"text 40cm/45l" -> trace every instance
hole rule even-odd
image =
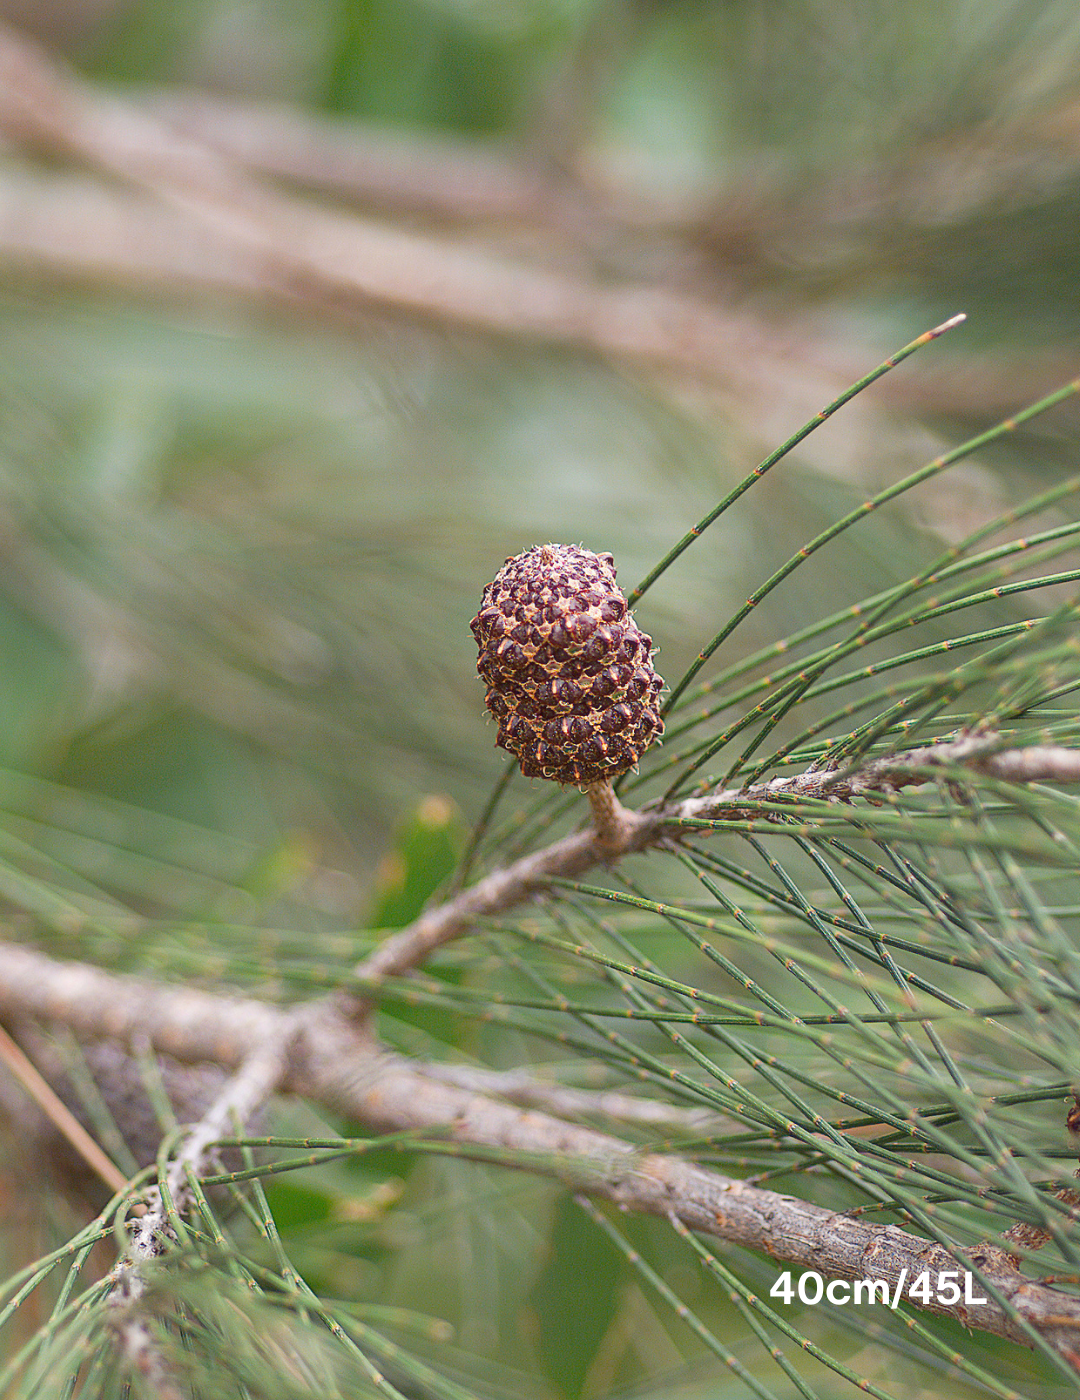
[[[836,1306],[872,1304],[882,1304],[894,1309],[906,1298],[926,1306],[952,1307],[962,1303],[969,1306],[985,1305],[989,1300],[978,1291],[979,1283],[969,1271],[923,1271],[910,1278],[905,1266],[892,1286],[884,1279],[834,1279],[827,1281],[816,1271],[803,1272],[795,1282],[791,1270],[781,1272],[770,1290],[770,1295],[790,1305],[797,1300],[804,1305],[814,1306],[825,1301]]]

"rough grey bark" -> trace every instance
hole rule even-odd
[[[277,1046],[282,1055],[278,1090],[298,1094],[377,1130],[446,1133],[458,1145],[504,1154],[507,1163],[555,1177],[569,1187],[625,1208],[682,1221],[688,1228],[768,1254],[774,1260],[842,1279],[876,1278],[892,1287],[925,1271],[936,1296],[940,1275],[975,1267],[985,1305],[931,1305],[930,1310],[1025,1345],[1037,1334],[1080,1371],[1080,1299],[1023,1275],[1005,1250],[987,1245],[956,1254],[893,1225],[868,1225],[843,1214],[734,1179],[670,1154],[646,1152],[620,1138],[533,1110],[523,1109],[456,1085],[418,1064],[381,1048],[363,1025],[347,1017],[327,998],[296,1012],[254,1001],[118,976],[87,965],[59,963],[30,949],[0,944],[0,1016],[18,1012],[63,1022],[84,1036],[112,1035],[126,1041],[143,1038],[156,1049],[193,1061],[210,1060],[235,1070],[254,1061],[264,1070]],[[1005,1310],[1002,1299],[1017,1311],[1021,1325]],[[273,1076],[263,1076],[262,1089],[269,1092]]]

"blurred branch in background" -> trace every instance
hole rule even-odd
[[[164,91],[141,100],[179,130],[250,169],[381,211],[434,219],[454,231],[486,226],[488,243],[512,250],[516,244],[607,279],[641,279],[647,269],[707,303],[735,303],[770,271],[797,268],[807,277],[823,277],[861,245],[863,264],[873,262],[876,241],[913,241],[929,228],[939,230],[1072,195],[1080,174],[1080,103],[1070,94],[1055,109],[1004,128],[996,120],[946,139],[936,136],[873,169],[840,172],[795,196],[763,185],[763,178],[695,194],[691,203],[661,197],[614,162],[603,167],[597,154],[568,170],[511,158],[495,147],[368,128],[278,106],[247,104],[197,92]],[[921,403],[938,411],[998,411],[1022,383],[1024,398],[1068,372],[1069,355],[1028,352],[1009,368],[990,362],[954,365],[947,376],[925,372],[889,382],[882,391],[893,404]],[[809,316],[800,353],[829,357],[825,331]],[[703,358],[684,362],[706,378],[726,376],[728,364]],[[834,344],[832,364],[842,375],[841,345]],[[784,336],[784,321],[777,313],[773,333]],[[832,263],[813,264],[814,251]]]
[[[59,71],[11,30],[0,33],[0,127],[50,153],[75,155],[92,166],[154,194],[243,247],[264,265],[269,288],[297,284],[324,298],[344,292],[376,306],[438,318],[468,330],[528,336],[711,371],[738,382],[759,382],[766,368],[761,362],[760,332],[740,320],[677,295],[641,287],[618,289],[524,265],[512,265],[474,249],[340,215],[292,200],[256,183],[239,167],[134,108],[108,99]]]
[[[873,232],[887,227],[893,240],[917,237],[921,224],[958,225],[982,212],[1000,216],[1006,190],[1011,208],[1054,197],[1077,181],[1080,144],[1070,106],[1001,139],[979,130],[904,156],[903,165],[813,186],[800,203],[735,187],[681,211],[637,188],[620,190],[592,169],[582,178],[452,144],[370,134],[282,109],[254,109],[188,93],[124,103],[75,79],[10,28],[0,32],[0,128],[21,147],[67,157],[151,194],[201,227],[200,233],[105,186],[15,171],[0,189],[0,245],[30,269],[179,291],[216,289],[343,314],[342,295],[364,308],[420,315],[468,331],[538,339],[678,371],[721,385],[747,409],[765,386],[810,377],[821,395],[856,376],[859,361],[797,300],[765,317],[742,300],[766,267],[799,265],[808,279],[835,273],[809,264],[807,249],[873,247]],[[907,407],[925,391],[937,411],[994,412],[1005,393],[1064,376],[1066,359],[1027,353],[1017,363],[966,368],[889,387]],[[351,217],[277,191],[255,172],[375,206],[381,221]],[[453,228],[440,235],[395,228],[384,216],[394,213],[435,217]],[[533,256],[514,253],[524,240]]]

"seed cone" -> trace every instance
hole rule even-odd
[[[488,687],[485,703],[499,724],[497,744],[516,755],[524,775],[584,786],[611,779],[631,768],[663,729],[656,702],[663,683],[651,664],[652,639],[638,629],[617,584],[613,557],[579,547],[553,544],[535,547],[508,561],[484,591],[481,607],[471,626],[479,648],[478,671]]]

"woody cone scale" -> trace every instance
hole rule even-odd
[[[577,546],[553,544],[535,547],[507,561],[483,594],[481,607],[471,626],[479,648],[477,670],[487,686],[486,705],[498,723],[497,744],[515,754],[525,777],[540,777],[585,788],[608,781],[631,768],[664,729],[658,711],[658,695],[663,683],[651,664],[652,639],[639,629],[618,586],[613,557]]]

